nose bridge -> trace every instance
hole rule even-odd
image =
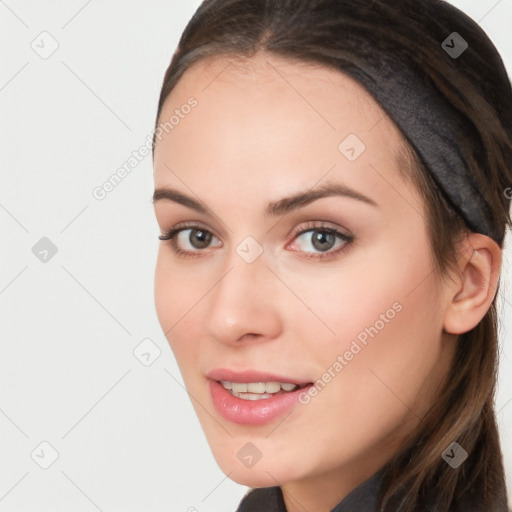
[[[208,310],[206,316],[206,329],[213,338],[228,343],[237,341],[246,334],[258,335],[265,338],[276,336],[280,326],[280,316],[275,299],[275,277],[267,267],[267,262],[261,245],[249,236],[235,247],[226,259],[224,272],[212,291],[208,305]]]

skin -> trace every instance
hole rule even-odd
[[[487,237],[470,233],[460,252],[459,271],[445,280],[436,281],[425,221],[425,207],[418,192],[398,175],[401,135],[377,104],[355,81],[335,70],[261,54],[249,59],[213,58],[199,62],[186,71],[166,101],[160,119],[167,119],[193,95],[199,104],[156,144],[154,159],[155,188],[172,187],[203,202],[211,213],[201,213],[166,199],[155,201],[156,218],[163,233],[182,222],[198,223],[214,236],[208,248],[195,248],[189,240],[190,230],[181,233],[178,243],[183,250],[194,251],[199,257],[177,256],[167,241],[160,243],[155,276],[155,300],[158,318],[174,353],[204,432],[220,468],[235,481],[251,487],[281,486],[288,511],[328,511],[390,459],[433,402],[444,374],[448,373],[458,335],[472,328],[483,317],[493,298],[501,262],[499,246]],[[315,382],[346,352],[357,335],[377,322],[397,301],[402,308],[307,405],[298,404],[290,415],[259,427],[229,423],[214,409],[205,373],[215,368],[257,369]],[[266,203],[328,183],[345,184],[376,202],[377,206],[340,196],[321,198],[285,215],[267,219],[264,213]],[[312,235],[320,222],[354,237],[353,243],[333,242],[325,260],[309,258],[326,254],[312,244]],[[352,163],[337,148],[351,132],[363,141],[367,149]],[[248,265],[235,250],[248,235],[257,240],[264,252]],[[248,469],[236,454],[249,441],[263,454],[256,464]],[[293,235],[304,228],[312,229],[299,237]]]

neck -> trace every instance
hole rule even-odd
[[[358,464],[351,463],[328,472],[310,476],[306,478],[285,483],[281,487],[287,512],[329,512],[358,486],[378,472],[388,462],[389,456],[382,454],[374,453],[366,457]]]

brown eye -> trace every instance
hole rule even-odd
[[[207,248],[212,238],[212,234],[205,230],[191,229],[185,231],[190,231],[188,238],[189,243],[196,249],[202,249]]]
[[[159,237],[160,240],[167,241],[176,254],[183,256],[200,256],[202,252],[212,244],[212,240],[217,240],[216,246],[220,246],[222,245],[218,239],[209,231],[200,226],[192,226],[190,227],[180,227],[172,229]]]

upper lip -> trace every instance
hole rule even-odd
[[[301,386],[310,383],[311,381],[300,379],[267,372],[262,372],[257,370],[251,369],[240,371],[222,368],[218,368],[210,371],[205,375],[212,380],[220,381],[223,380],[233,382],[245,383],[258,382],[268,382],[291,383]]]

